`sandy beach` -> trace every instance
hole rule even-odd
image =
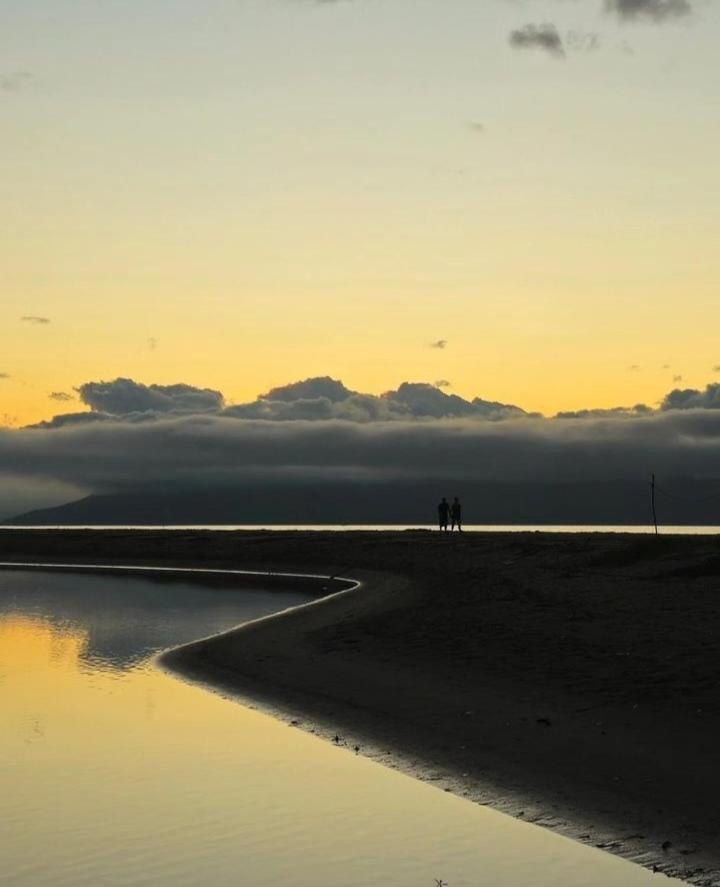
[[[720,884],[720,772],[716,763],[720,726],[720,540],[714,537],[636,537],[617,535],[525,534],[333,533],[0,530],[0,560],[183,566],[321,573],[360,579],[359,587],[166,654],[162,663],[188,677],[262,706],[288,721],[448,790],[698,884]]]

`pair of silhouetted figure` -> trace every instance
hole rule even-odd
[[[462,507],[458,497],[454,498],[452,505],[448,503],[444,496],[438,506],[438,514],[439,528],[441,532],[448,532],[448,523],[450,522],[451,531],[457,527],[458,531],[462,532]]]

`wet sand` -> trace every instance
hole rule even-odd
[[[720,884],[720,626],[720,537],[634,537],[618,535],[470,534],[445,538],[429,533],[252,533],[93,531],[0,531],[0,558],[7,561],[102,562],[327,573],[360,578],[362,586],[166,654],[163,662],[188,677],[251,700],[291,722],[456,793],[699,884]]]

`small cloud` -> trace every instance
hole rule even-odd
[[[663,364],[662,367],[663,370],[667,370],[671,369],[671,365],[667,363],[665,364]]]
[[[486,128],[484,124],[480,122],[473,122],[468,123],[468,128],[472,131],[479,134],[483,134],[485,132]]]
[[[442,379],[435,382],[435,387],[440,389],[453,387],[450,381]]]
[[[712,371],[716,373],[720,373],[720,364],[717,364],[713,366]]]
[[[158,339],[154,337],[149,337],[147,340],[147,345],[150,351],[156,351],[159,343]]]
[[[20,318],[21,322],[24,322],[39,325],[46,325],[51,322],[49,318],[40,316],[27,315]]]
[[[557,58],[565,58],[565,48],[561,37],[554,24],[548,23],[539,25],[529,24],[510,32],[509,42],[512,47],[519,50],[532,49],[539,49]]]
[[[430,343],[430,347],[434,349],[444,350],[448,344],[448,340],[441,339]]]
[[[10,378],[10,374],[4,372],[0,372],[0,380],[5,380]]]
[[[51,392],[48,396],[50,399],[61,402],[68,402],[74,400],[75,398],[74,396],[68,393],[64,392]]]
[[[649,20],[657,23],[671,19],[689,15],[692,11],[692,6],[689,0],[606,0],[606,8],[610,13],[614,13],[621,19],[626,21],[643,20]]]
[[[35,78],[31,72],[27,71],[16,71],[0,76],[0,89],[7,92],[15,92],[32,83]]]
[[[628,366],[628,371],[631,372],[638,372],[642,369],[639,365],[635,364]]]
[[[683,380],[683,376],[679,374],[675,374],[677,375],[673,375],[673,379],[672,379],[674,383],[682,382]]]
[[[588,32],[570,31],[566,34],[565,43],[568,49],[574,52],[581,53],[587,53],[596,51],[601,48],[601,38],[596,32]]]

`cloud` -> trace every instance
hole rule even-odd
[[[39,325],[45,325],[50,324],[51,320],[47,317],[30,315],[25,315],[20,318],[21,322],[24,322]]]
[[[668,393],[662,402],[661,411],[678,410],[720,410],[720,383],[712,383],[707,385],[703,391],[695,389],[675,389]]]
[[[211,413],[237,419],[276,421],[307,421],[340,420],[355,422],[409,421],[465,417],[494,421],[528,415],[519,406],[478,398],[470,400],[440,390],[451,384],[445,379],[436,384],[404,382],[397,388],[379,396],[352,391],[341,382],[328,377],[316,377],[271,389],[252,402],[226,406],[221,392],[187,385],[145,385],[128,378],[86,383],[76,389],[81,400],[91,411],[58,415],[33,427],[52,428],[117,419],[131,423],[147,422],[173,414],[182,415]]]
[[[395,482],[422,483],[432,479],[514,484],[542,482],[549,484],[622,482],[642,479],[650,468],[666,476],[720,477],[717,455],[720,445],[720,382],[704,389],[673,389],[657,411],[645,405],[568,412],[551,419],[525,413],[515,406],[478,398],[468,400],[426,383],[404,383],[380,396],[358,393],[327,376],[275,388],[250,403],[225,407],[221,392],[189,385],[145,385],[129,379],[86,383],[77,390],[91,411],[67,413],[34,427],[0,430],[0,462],[3,474],[0,508],[4,508],[5,486],[19,492],[26,481],[34,502],[44,502],[43,496],[72,498],[89,493],[134,492],[156,484],[168,490],[224,488],[229,484],[354,484]]]
[[[333,401],[325,397],[310,398],[287,401],[259,399],[251,403],[228,407],[223,414],[235,418],[285,422],[290,421],[308,421],[339,420],[363,423],[367,422],[390,421],[400,418],[410,418],[405,413],[398,415],[394,410],[392,404],[372,395],[353,394],[343,401]]]
[[[448,344],[448,340],[441,339],[430,343],[429,347],[435,349],[442,350],[446,349]]]
[[[609,418],[559,421],[527,417],[510,422],[487,423],[461,419],[438,422],[288,422],[246,421],[215,415],[172,417],[139,424],[114,420],[42,430],[0,430],[0,462],[6,475],[100,494],[145,489],[149,485],[161,485],[168,489],[209,488],[250,481],[271,484],[296,481],[324,483],[448,480],[511,483],[562,483],[623,481],[644,479],[650,466],[661,475],[718,476],[717,452],[720,448],[720,410],[673,410],[626,421]]]
[[[159,343],[158,339],[154,337],[150,337],[146,340],[147,342],[147,346],[150,351],[156,351]]]
[[[56,392],[52,392],[47,395],[52,400],[60,402],[67,402],[75,400],[74,396],[66,392],[58,391]]]
[[[606,0],[606,9],[610,12],[615,14],[622,20],[629,21],[646,19],[656,22],[662,22],[669,19],[673,19],[689,15],[692,11],[692,6],[689,0]]]
[[[565,58],[565,50],[563,41],[555,25],[550,23],[537,25],[529,24],[510,32],[509,42],[512,47],[519,50],[532,49],[539,49],[557,58]]]
[[[45,420],[26,427],[30,430],[53,429],[94,424],[100,422],[110,421],[131,423],[140,421],[138,417],[132,414],[120,417],[98,412],[75,412],[56,415],[49,420]]]
[[[35,78],[32,72],[20,70],[0,75],[0,89],[7,92],[15,92],[31,84]]]
[[[414,383],[404,382],[396,390],[385,393],[383,397],[408,415],[417,418],[454,418],[471,415],[474,411],[472,403],[456,395],[450,395],[445,393],[437,387],[426,383]]]
[[[10,374],[4,372],[0,372],[0,380],[5,380],[11,378]]]
[[[653,413],[652,408],[645,404],[641,403],[631,407],[598,408],[559,412],[555,418],[560,420],[571,419],[615,419],[638,418],[645,417]]]
[[[661,402],[659,411],[653,410],[645,404],[639,404],[632,407],[621,407],[606,409],[591,409],[563,412],[557,414],[556,418],[560,419],[573,418],[635,418],[673,411],[699,410],[720,410],[720,383],[709,383],[704,390],[690,388],[684,389],[676,388],[667,393]],[[682,375],[675,375],[672,381],[677,382],[682,380]]]
[[[447,394],[438,387],[425,383],[410,383],[406,382],[401,384],[397,390],[384,393],[383,398],[390,403],[396,413],[417,419],[443,419],[465,417],[492,419],[508,418],[526,414],[517,406],[476,398],[470,402],[456,395]]]
[[[588,53],[596,51],[601,48],[601,38],[596,32],[568,31],[565,37],[565,46],[570,51],[578,53]]]
[[[519,407],[478,399],[469,401],[455,395],[448,395],[439,389],[444,386],[425,383],[403,383],[395,390],[388,391],[380,396],[358,393],[347,388],[340,382],[327,377],[319,377],[274,389],[250,403],[231,406],[225,409],[223,414],[237,418],[282,421],[302,420],[313,421],[336,419],[357,422],[371,422],[455,418],[463,416],[494,420],[526,414]]]
[[[497,422],[541,417],[516,405],[477,397],[471,400],[446,392],[451,382],[442,379],[435,383],[406,382],[380,395],[366,394],[351,390],[340,381],[327,376],[312,378],[274,388],[250,402],[226,406],[222,392],[185,384],[165,385],[146,385],[125,377],[106,382],[87,382],[76,389],[82,402],[90,408],[89,412],[72,412],[59,415],[31,427],[49,429],[104,423],[146,424],[175,416],[215,416],[228,419],[285,423],[292,422],[327,422],[338,421],[363,424],[400,422],[415,423],[461,419],[479,422]],[[720,407],[720,383],[708,385],[704,392],[694,389],[673,389],[663,400],[659,411],[698,409],[715,409]],[[656,412],[644,403],[629,407],[587,408],[557,413],[556,420],[570,420],[644,418]],[[52,392],[49,397],[62,403],[73,398],[65,392]]]
[[[337,402],[342,401],[355,394],[341,382],[327,377],[316,377],[272,389],[265,394],[260,396],[263,400],[290,402],[302,400],[310,400],[320,398],[325,398],[331,402]]]
[[[486,129],[485,125],[480,122],[469,122],[468,126],[470,130],[478,134],[482,134],[485,133]]]
[[[716,373],[720,373],[720,364],[713,366],[712,371]]]
[[[223,394],[211,389],[201,389],[187,384],[161,385],[146,385],[127,378],[119,378],[112,381],[88,382],[76,388],[81,401],[95,412],[119,416],[131,414],[198,413],[220,410],[224,404]]]

